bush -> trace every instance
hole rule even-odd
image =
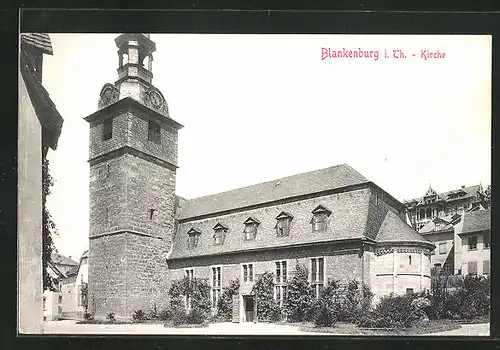
[[[220,299],[217,305],[217,319],[228,321],[231,320],[232,314],[232,310],[233,296],[239,293],[240,281],[236,278],[230,281],[229,286],[224,288]]]
[[[337,320],[343,322],[356,322],[361,317],[370,311],[373,297],[373,294],[367,285],[363,284],[363,298],[360,289],[360,283],[356,280],[351,280],[348,284],[343,295],[339,295],[340,299],[337,306],[338,309],[337,314]]]
[[[329,308],[327,304],[328,303],[320,303],[320,304],[317,309],[317,312],[315,316],[314,321],[315,325],[319,327],[331,327],[335,325],[336,318],[335,311]]]
[[[361,317],[357,323],[359,327],[380,328],[398,328],[398,329],[411,327],[413,325],[419,320],[419,315],[414,312],[414,308],[412,305],[412,301],[416,298],[410,295],[398,296],[390,295],[390,296],[386,296],[382,298],[373,311]]]
[[[158,316],[160,320],[165,321],[169,320],[173,317],[172,316],[171,310],[167,309],[163,309],[159,314],[159,316]]]
[[[146,316],[146,319],[151,320],[155,320],[159,319],[159,316],[157,308],[155,303],[153,306]]]
[[[132,317],[134,322],[138,323],[146,321],[147,319],[146,315],[143,310],[136,310],[133,314],[133,316]]]
[[[313,291],[308,281],[308,271],[306,266],[297,262],[296,265],[296,273],[290,281],[287,287],[287,296],[284,302],[284,311],[287,316],[287,320],[291,322],[302,322],[308,318],[307,311],[314,299],[313,296]]]
[[[318,300],[311,306],[315,310],[312,316],[314,323],[318,326],[334,326],[336,321],[337,321],[338,311],[340,307],[338,291],[339,285],[338,281],[329,281],[327,286],[323,290]]]
[[[181,280],[174,281],[169,291],[172,309],[172,318],[175,325],[177,325],[194,321],[198,322],[199,318],[203,318],[202,322],[208,318],[210,314],[211,303],[210,298],[210,287],[207,280],[197,278],[189,279],[186,277]],[[191,307],[189,313],[193,315],[189,318],[186,310],[186,304],[185,306],[182,299],[188,296],[191,302]]]
[[[253,287],[252,292],[254,293],[257,305],[257,316],[260,321],[270,321],[274,322],[282,320],[282,314],[281,309],[277,302],[274,299],[274,275],[267,271],[258,278]]]
[[[84,320],[89,321],[89,320],[93,320],[94,318],[92,314],[88,312],[85,312],[83,316]]]
[[[185,310],[186,309],[179,308],[176,308],[172,309],[172,318],[173,324],[177,326],[178,325],[186,324],[187,322],[187,314]]]
[[[186,323],[191,324],[201,324],[205,321],[207,317],[206,316],[200,309],[194,308],[195,309],[191,309],[187,315],[186,319]]]
[[[112,313],[108,313],[106,317],[106,320],[110,322],[114,322],[116,321],[114,313],[110,312]]]

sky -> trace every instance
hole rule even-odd
[[[153,83],[165,95],[171,118],[185,126],[179,132],[176,194],[188,199],[229,190],[300,173],[346,163],[401,201],[423,195],[430,185],[438,192],[481,183],[485,186],[491,183],[491,36],[315,35],[261,35],[151,34],[158,50],[153,55]],[[118,56],[114,40],[119,34],[50,34],[54,55],[44,57],[43,83],[65,121],[56,151],[49,150],[50,171],[55,180],[47,205],[59,232],[54,242],[60,253],[77,260],[88,246],[89,204],[89,125],[83,118],[96,111],[102,85],[117,81]],[[324,53],[345,49],[379,51],[378,58],[322,58]],[[445,53],[444,58],[422,59],[422,50]],[[407,58],[383,58],[393,55],[393,50],[400,50]]]

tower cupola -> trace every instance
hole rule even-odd
[[[128,97],[133,99],[163,115],[169,118],[168,106],[163,94],[152,83],[153,54],[156,50],[156,45],[150,38],[150,34],[134,33],[123,33],[115,39],[115,43],[118,49],[118,66],[117,70],[118,76],[118,80],[113,84],[108,83],[104,85],[101,91],[98,107],[100,109],[104,108],[118,101]]]

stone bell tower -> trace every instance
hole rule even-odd
[[[165,259],[173,237],[173,229],[177,159],[177,146],[178,130],[183,126],[170,118],[166,101],[162,94],[152,83],[152,71],[153,53],[156,49],[155,43],[150,40],[149,34],[123,34],[114,39],[118,50],[118,80],[113,84],[108,83],[102,88],[98,104],[98,111],[85,118],[90,125],[90,145],[89,150],[90,178],[89,273],[89,312],[94,313],[97,318],[105,317],[108,313],[114,313],[116,318],[130,318],[135,310],[141,309],[145,312],[154,306],[160,309],[166,303],[168,271]]]

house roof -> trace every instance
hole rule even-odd
[[[448,216],[441,217],[437,217],[432,220],[428,222],[421,228],[419,232],[422,234],[433,233],[453,229],[453,225],[452,223],[454,215],[446,215]],[[443,225],[439,227],[438,227],[437,223],[441,223]]]
[[[386,214],[386,215],[381,225],[376,237],[376,241],[381,243],[390,242],[396,242],[423,243],[427,243],[432,244],[429,240],[417,232],[403,220],[390,209]]]
[[[53,54],[53,50],[50,38],[48,34],[44,33],[22,33],[21,38],[22,42],[37,48],[41,50],[43,53],[51,55]]]
[[[20,64],[20,68],[21,74],[26,86],[27,91],[36,114],[43,128],[43,141],[45,145],[55,150],[57,146],[63,123],[63,119],[59,113],[54,103],[36,75],[34,69],[31,64],[27,52],[21,49]]]
[[[59,265],[67,265],[78,266],[78,262],[75,261],[61,254],[56,253],[52,253],[54,254],[51,254],[51,260],[54,264]]]
[[[343,164],[327,168],[299,174],[262,183],[229,191],[197,198],[186,201],[179,205],[185,205],[179,209],[179,219],[184,220],[231,210],[259,205],[288,198],[316,193],[369,182],[368,180],[347,164]]]
[[[430,188],[428,190],[424,196],[404,201],[405,205],[416,204],[414,203],[423,204],[424,202],[424,197],[427,195],[436,195],[442,200],[448,202],[456,200],[461,200],[475,197],[477,193],[482,191],[482,185],[473,185],[475,186],[464,187],[457,189],[439,193]],[[454,198],[448,198],[453,194],[460,193],[460,192],[464,194],[460,197]]]
[[[486,209],[484,210],[480,210],[469,212],[464,213],[463,220],[463,224],[462,233],[476,232],[478,231],[491,230],[491,209]]]

